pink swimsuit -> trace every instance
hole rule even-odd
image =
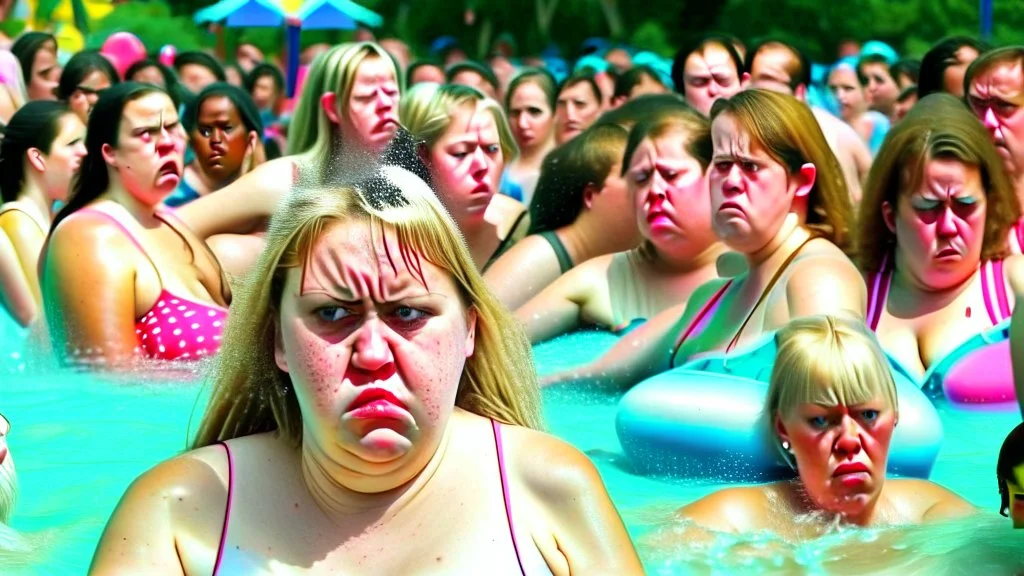
[[[154,306],[134,324],[139,348],[147,357],[162,360],[193,360],[214,354],[218,351],[227,314],[226,308],[206,304],[171,293],[163,287]],[[116,219],[103,211],[92,209],[84,209],[91,213],[103,215],[120,228],[150,262],[163,286],[159,271],[135,236]],[[158,212],[156,217],[165,223],[188,243],[186,237]]]

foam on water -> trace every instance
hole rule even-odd
[[[544,392],[545,418],[549,430],[573,443],[594,460],[651,574],[759,574],[793,570],[808,574],[918,573],[937,574],[1010,574],[1024,571],[1024,535],[1010,530],[1009,521],[995,514],[999,503],[993,465],[1002,438],[1018,421],[1016,414],[972,412],[940,409],[947,436],[932,478],[986,510],[981,517],[949,525],[867,531],[842,529],[807,542],[787,542],[768,534],[736,536],[717,535],[701,543],[684,536],[689,527],[675,519],[674,510],[721,487],[723,483],[685,479],[659,479],[635,475],[622,453],[614,428],[616,396],[585,393],[569,388]],[[37,370],[22,349],[25,334],[0,320],[0,409],[12,420],[11,450],[17,464],[20,492],[13,520],[15,531],[0,529],[0,574],[84,574],[106,521],[130,482],[145,470],[184,449],[190,431],[196,428],[207,394],[189,370],[101,377],[88,374]],[[536,347],[536,362],[542,374],[578,364],[598,355],[615,343],[615,336],[603,333],[579,333]]]

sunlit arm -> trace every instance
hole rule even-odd
[[[83,214],[66,220],[50,238],[41,271],[42,287],[47,320],[55,349],[63,352],[64,359],[101,360],[111,364],[123,361],[134,355],[138,344],[135,332],[136,308],[135,283],[136,265],[141,261],[138,252],[122,232],[102,217]]]

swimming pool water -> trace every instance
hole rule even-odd
[[[651,478],[633,474],[620,449],[613,424],[617,398],[566,389],[544,393],[544,413],[549,430],[585,451],[596,464],[651,573],[699,573],[714,574],[791,572],[838,574],[876,572],[880,560],[902,576],[912,573],[1012,574],[1008,566],[1024,559],[1024,535],[1009,529],[1009,521],[997,515],[999,500],[994,474],[994,460],[1004,436],[1020,419],[1013,413],[967,412],[940,408],[946,438],[932,477],[986,511],[982,516],[957,525],[891,534],[866,531],[845,531],[806,545],[789,545],[760,534],[740,539],[718,539],[713,545],[697,548],[665,543],[680,526],[670,518],[673,510],[722,486],[708,481]],[[108,516],[129,483],[140,473],[184,448],[189,430],[196,426],[207,398],[198,378],[187,373],[122,375],[111,377],[32,369],[24,351],[24,334],[0,317],[0,408],[12,422],[10,445],[18,470],[20,493],[12,524],[35,552],[0,553],[0,574],[84,574]],[[540,373],[578,364],[600,354],[617,340],[606,332],[577,333],[535,348]],[[8,536],[0,531],[0,550]]]

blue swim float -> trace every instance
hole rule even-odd
[[[772,444],[763,412],[771,369],[775,356],[774,333],[746,352],[729,357],[717,356],[702,358],[646,380],[631,389],[620,401],[616,418],[617,433],[624,451],[638,473],[708,478],[741,482],[769,480],[793,476],[793,472]],[[937,457],[943,436],[942,425],[935,407],[913,381],[894,369],[899,406],[900,419],[893,436],[889,456],[888,471],[896,475],[927,478]]]

